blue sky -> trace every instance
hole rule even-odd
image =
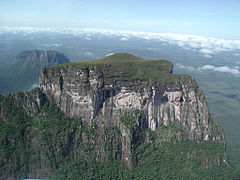
[[[22,26],[45,27],[67,27],[90,28],[112,29],[125,30],[144,31],[168,33],[192,34],[229,39],[240,39],[240,0],[154,0],[70,0],[0,0],[0,26],[8,25],[9,26]]]

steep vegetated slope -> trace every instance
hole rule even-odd
[[[142,59],[126,53],[121,53],[110,56],[100,60],[96,60],[65,64],[43,68],[41,72],[40,87],[26,93],[11,94],[0,99],[0,118],[1,124],[0,141],[1,145],[0,164],[0,177],[4,179],[17,179],[21,177],[37,178],[48,177],[54,177],[58,179],[187,179],[228,179],[239,177],[230,163],[224,149],[225,143],[223,131],[219,127],[213,115],[209,112],[205,98],[194,79],[187,75],[179,74],[172,74],[173,64],[168,61]]]

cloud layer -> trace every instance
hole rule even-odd
[[[240,71],[236,68],[231,68],[227,66],[222,66],[218,67],[211,65],[206,65],[202,67],[201,66],[200,70],[210,70],[218,72],[223,72],[230,73],[234,75],[240,75]]]
[[[210,71],[221,72],[228,73],[232,74],[236,76],[240,76],[240,67],[238,66],[231,67],[227,66],[219,66],[219,67],[212,65],[206,65],[196,68],[192,66],[187,66],[180,63],[178,63],[175,65],[179,68],[184,69],[190,71],[196,71],[200,72],[205,71]]]
[[[28,34],[32,34],[40,32],[55,33],[72,35],[81,37],[83,36],[89,40],[93,39],[92,36],[98,36],[119,37],[121,41],[126,41],[132,38],[138,38],[148,40],[156,40],[172,44],[184,49],[197,51],[205,57],[210,58],[215,54],[221,52],[240,50],[240,40],[229,40],[219,39],[193,35],[183,34],[159,33],[135,31],[112,30],[91,28],[92,29],[84,28],[72,28],[64,29],[42,28],[18,27],[8,27],[0,27],[0,34],[6,32],[21,33]]]

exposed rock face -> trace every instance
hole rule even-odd
[[[15,63],[19,64],[23,67],[33,67],[38,66],[42,67],[45,66],[49,66],[66,63],[67,62],[69,62],[69,59],[63,54],[56,51],[48,51],[34,50],[32,51],[24,51],[20,53],[17,55]]]
[[[24,93],[20,92],[12,94],[9,94],[8,97],[14,104],[18,106],[23,108],[29,116],[34,116],[40,112],[43,105],[46,101],[46,99],[45,94],[44,94],[40,91],[38,89],[34,89],[34,90],[27,92]]]
[[[133,78],[128,74],[124,72],[120,72],[116,75],[106,69],[114,68],[112,64],[107,63],[102,65],[87,64],[83,66],[71,65],[72,64],[51,68],[46,68],[41,72],[40,85],[41,90],[45,93],[50,101],[54,101],[67,117],[75,118],[79,118],[90,124],[94,122],[101,123],[99,132],[104,132],[107,127],[116,127],[121,130],[122,158],[131,168],[134,164],[134,158],[132,155],[132,147],[137,143],[141,143],[148,140],[148,129],[153,132],[157,131],[159,127],[166,127],[173,124],[179,124],[183,130],[185,135],[180,138],[200,141],[204,140],[209,141],[216,141],[222,144],[225,143],[222,130],[218,127],[215,119],[208,109],[205,97],[195,81],[190,76],[184,75],[179,75],[172,81],[161,81],[149,78],[145,79],[141,78]],[[121,117],[126,115],[133,116],[136,126],[132,129],[121,121]],[[140,132],[139,138],[134,137],[134,131]],[[142,112],[142,115],[136,115],[136,110]],[[99,133],[99,137],[103,136]]]
[[[187,75],[172,74],[172,64],[168,61],[145,60],[128,54],[117,54],[102,60],[63,64],[53,67],[46,67],[41,71],[40,88],[33,88],[30,92],[10,94],[6,97],[0,95],[0,123],[2,131],[0,131],[0,179],[44,178],[63,174],[62,179],[78,179],[75,168],[83,172],[88,166],[92,170],[93,164],[101,164],[91,171],[102,170],[111,164],[125,162],[130,168],[134,168],[132,172],[140,172],[142,167],[156,166],[160,169],[165,166],[169,166],[169,160],[185,164],[190,167],[200,166],[198,171],[202,173],[202,169],[206,168],[227,167],[228,159],[223,146],[225,144],[223,132],[218,126],[214,117],[209,111],[205,98],[194,79]],[[141,179],[143,173],[140,173],[135,179]],[[77,178],[70,178],[73,171]],[[102,177],[94,175],[90,179]],[[134,176],[131,172],[129,179]],[[88,173],[83,179],[88,178]],[[67,172],[70,176],[64,176]]]
[[[4,82],[5,82],[4,88],[0,88],[0,94],[6,94],[14,92],[25,91],[32,89],[38,86],[39,82],[40,69],[46,66],[52,66],[69,62],[69,59],[63,54],[56,51],[46,51],[34,50],[32,51],[24,51],[18,54],[15,60],[8,69],[5,74],[6,78]]]

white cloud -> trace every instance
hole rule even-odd
[[[156,40],[160,41],[164,43],[168,43],[181,47],[179,48],[197,50],[200,54],[205,55],[210,55],[221,52],[227,51],[240,50],[240,40],[227,40],[223,39],[211,38],[200,36],[185,34],[160,33],[146,32],[136,31],[114,30],[105,29],[87,28],[70,28],[64,29],[42,28],[18,27],[9,27],[5,26],[0,28],[0,33],[8,32],[19,33],[31,34],[40,32],[55,33],[53,34],[59,33],[59,34],[79,36],[80,37],[84,37],[89,40],[97,36],[98,37],[106,36],[113,37],[120,37],[120,40],[126,40],[130,38],[137,38],[151,40]],[[239,53],[235,53],[235,55],[237,54]]]
[[[94,55],[94,54],[90,52],[86,52],[85,55],[91,57],[95,56]]]
[[[212,58],[212,56],[208,54],[203,54],[204,57],[208,58]]]
[[[180,63],[178,63],[175,65],[179,68],[184,69],[188,71],[198,71],[196,72],[210,71],[221,72],[228,73],[238,76],[240,75],[240,67],[238,66],[231,67],[227,66],[219,66],[219,67],[212,65],[206,65],[196,68],[192,66],[187,66]]]
[[[104,56],[106,57],[116,54],[114,53],[110,53],[106,55]]]
[[[240,70],[240,67],[239,66],[235,66],[232,68]]]
[[[119,40],[124,41],[128,41],[128,39],[129,38],[123,37]]]
[[[176,65],[178,68],[185,69],[189,71],[196,71],[196,69],[192,66],[187,66],[180,63],[177,63]]]
[[[51,45],[51,46],[60,47],[63,45],[59,43],[54,43],[52,44]]]
[[[93,39],[89,37],[87,37],[83,39],[87,40],[91,40]]]
[[[61,47],[63,45],[60,43],[54,43],[52,44],[45,44],[42,46],[51,47]]]
[[[214,54],[214,51],[210,49],[203,49],[205,48],[199,50],[200,53],[209,54]]]
[[[230,73],[234,75],[240,75],[240,71],[239,70],[235,68],[231,68],[227,66],[222,66],[218,67],[211,65],[206,65],[202,67],[201,66],[200,70],[210,70],[218,72],[223,72]]]

